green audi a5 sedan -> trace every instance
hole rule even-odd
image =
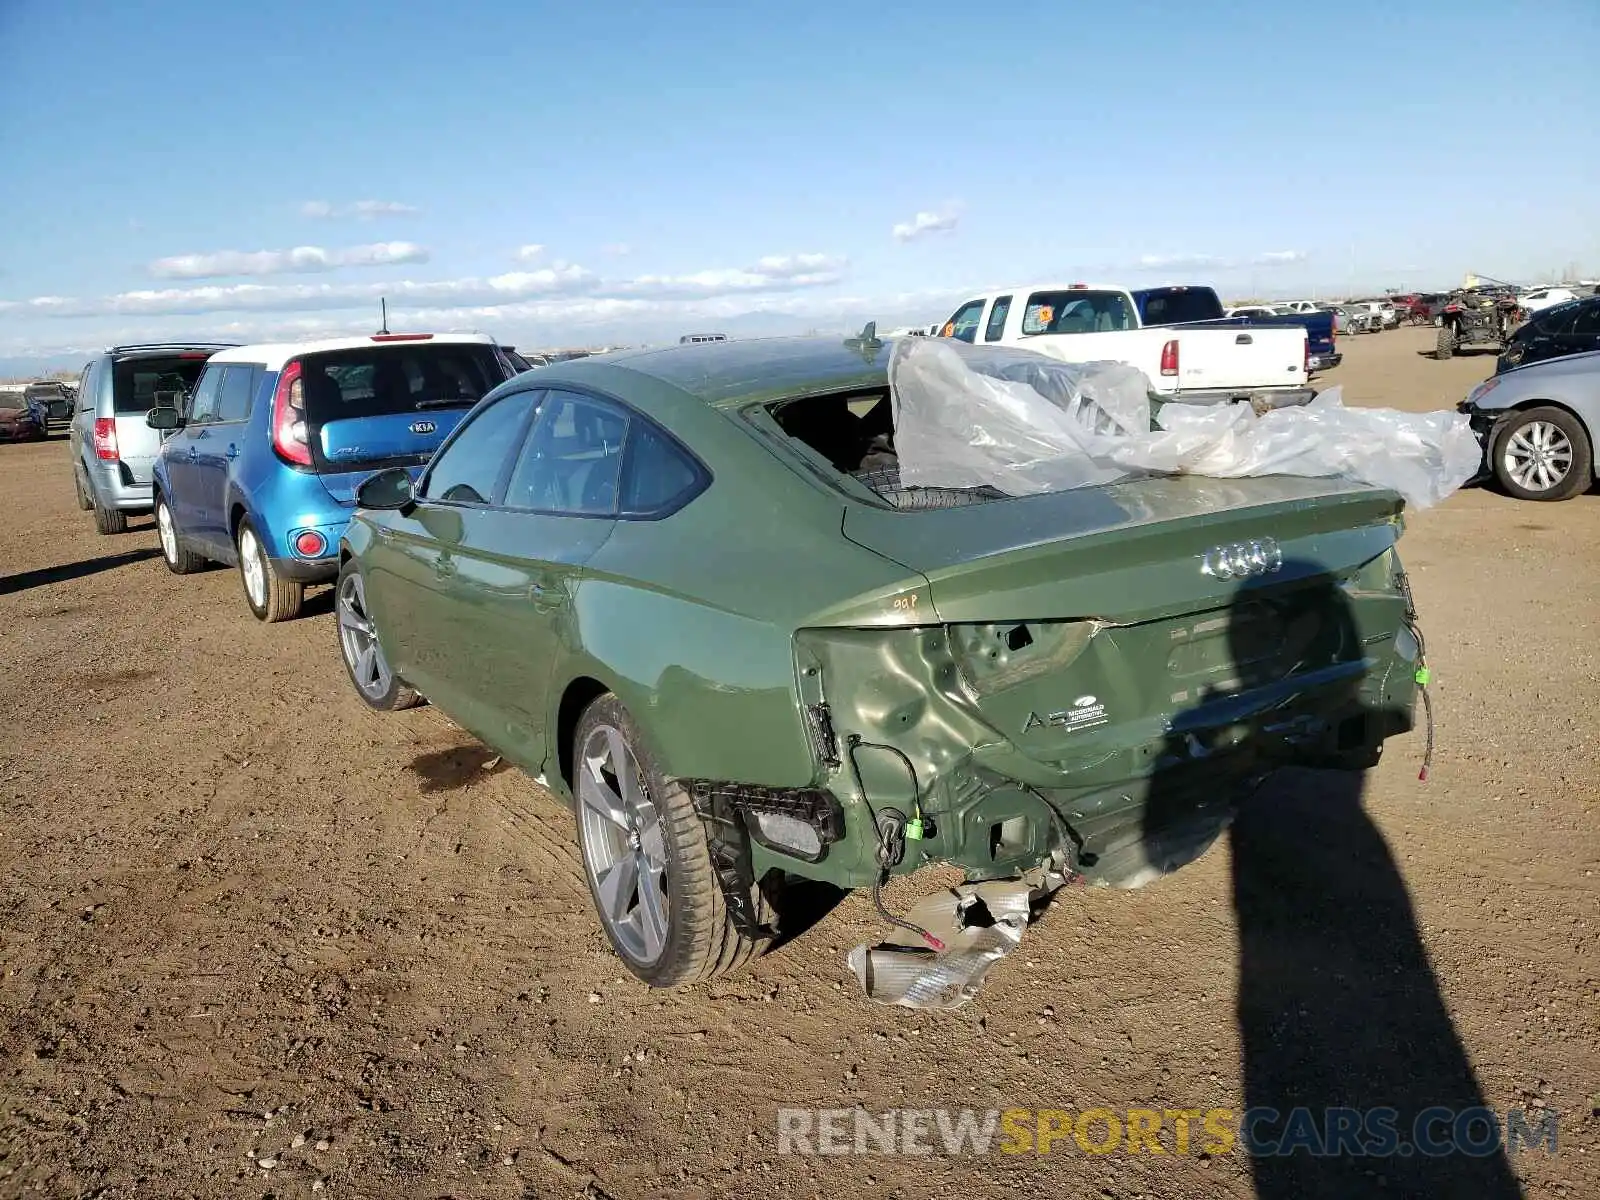
[[[1246,788],[1279,763],[1369,766],[1386,736],[1409,728],[1420,652],[1396,547],[1403,503],[1396,493],[1335,480],[1155,478],[1013,498],[988,488],[946,490],[899,487],[887,368],[892,342],[804,338],[685,345],[592,357],[529,371],[489,392],[443,444],[414,486],[401,466],[368,478],[344,542],[336,603],[341,651],[356,691],[374,709],[404,709],[424,698],[570,803],[594,904],[611,943],[633,973],[657,987],[702,979],[746,961],[777,933],[783,882],[801,877],[857,888],[937,861],[958,865],[974,881],[1044,869],[1122,885],[1183,864],[1210,844]]]

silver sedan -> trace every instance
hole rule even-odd
[[[1485,449],[1487,470],[1511,496],[1531,500],[1566,500],[1589,490],[1595,483],[1594,435],[1600,430],[1600,353],[1596,351],[1543,361],[1497,374],[1481,384],[1457,407],[1471,417],[1473,427]]]

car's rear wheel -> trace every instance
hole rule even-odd
[[[176,574],[182,575],[196,572],[206,564],[203,556],[194,553],[185,547],[178,533],[165,497],[158,492],[155,503],[155,513],[158,537],[164,560],[169,570]]]
[[[103,535],[123,534],[127,528],[127,516],[124,510],[103,508],[97,501],[92,501],[91,505],[93,509],[96,531]]]
[[[1508,493],[1520,499],[1542,501],[1567,500],[1587,490],[1592,480],[1592,446],[1583,424],[1568,411],[1551,407],[1540,407],[1516,413],[1497,432],[1491,457],[1496,478]]]
[[[712,864],[705,828],[688,792],[680,783],[660,775],[633,719],[615,696],[608,693],[595,700],[580,718],[574,737],[572,768],[578,835],[590,891],[609,941],[630,972],[654,987],[668,987],[714,977],[745,963],[766,946],[766,939],[742,933],[733,921]]]
[[[367,605],[363,578],[352,560],[342,566],[336,592],[336,608],[341,655],[352,683],[361,699],[372,708],[385,711],[409,709],[422,702],[419,694],[400,680],[389,664]]]
[[[235,537],[241,578],[248,605],[255,616],[265,622],[279,622],[297,617],[303,607],[304,585],[299,581],[287,578],[275,568],[249,518],[243,517]]]

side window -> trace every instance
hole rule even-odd
[[[1577,336],[1591,336],[1600,335],[1600,304],[1592,303],[1578,306],[1578,311],[1572,333]]]
[[[523,390],[501,398],[475,414],[438,454],[429,469],[421,490],[423,498],[439,502],[479,505],[493,504],[511,448],[517,444],[525,419],[541,393]]]
[[[1539,331],[1543,336],[1565,336],[1572,332],[1577,314],[1575,306],[1558,306],[1548,310],[1537,319]]]
[[[705,484],[706,476],[694,461],[673,441],[647,421],[635,418],[632,423],[632,433],[626,455],[620,510],[623,515],[644,516],[664,515],[688,502]]]
[[[984,338],[985,342],[992,342],[999,341],[1003,335],[1012,297],[1008,295],[999,297],[995,300],[986,324]]]
[[[219,365],[207,366],[197,383],[189,403],[186,419],[189,424],[202,424],[215,420],[218,396],[221,389],[222,378],[225,368]]]
[[[505,502],[508,507],[591,516],[615,515],[618,508],[620,471],[629,422],[626,414],[601,400],[553,390],[547,396],[510,480]]]
[[[260,379],[263,368],[250,365],[232,365],[225,368],[217,397],[214,420],[221,422],[239,422],[247,419],[256,385]]]
[[[96,402],[95,392],[96,366],[95,362],[89,362],[85,367],[79,381],[76,405],[77,411],[82,412],[91,411],[95,408]]]
[[[955,338],[971,343],[975,342],[979,323],[985,303],[983,299],[966,302],[941,329],[941,336]]]

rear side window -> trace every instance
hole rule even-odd
[[[206,355],[194,354],[187,356],[155,356],[126,359],[116,362],[113,371],[113,403],[115,414],[143,413],[159,405],[177,407],[179,396],[192,390],[205,366]]]
[[[590,397],[555,391],[548,393],[510,482],[505,501],[508,507],[591,516],[613,515],[617,512],[623,451],[628,433],[629,417],[614,406]]]
[[[509,375],[494,347],[488,344],[419,342],[377,345],[303,355],[300,359],[309,422],[317,426],[332,421],[411,412],[433,408],[469,407]]]
[[[219,422],[239,422],[247,419],[251,408],[251,402],[264,370],[263,366],[247,364],[234,364],[224,368],[221,382],[218,392],[214,419]]]
[[[1574,335],[1589,336],[1600,334],[1600,304],[1585,304],[1579,306],[1572,331]]]
[[[1540,333],[1546,336],[1563,336],[1572,333],[1580,305],[1561,305],[1549,309],[1537,319],[1536,323]]]
[[[440,451],[426,477],[422,491],[426,499],[459,504],[486,505],[493,501],[512,448],[517,444],[528,413],[542,392],[523,391],[501,397],[471,418]]]
[[[667,436],[646,420],[635,418],[624,464],[621,511],[625,516],[660,516],[680,508],[706,485],[706,477],[696,461]]]
[[[1000,340],[1004,333],[1005,326],[1012,300],[1010,295],[999,297],[995,300],[986,324],[984,338],[985,342],[995,342]]]

